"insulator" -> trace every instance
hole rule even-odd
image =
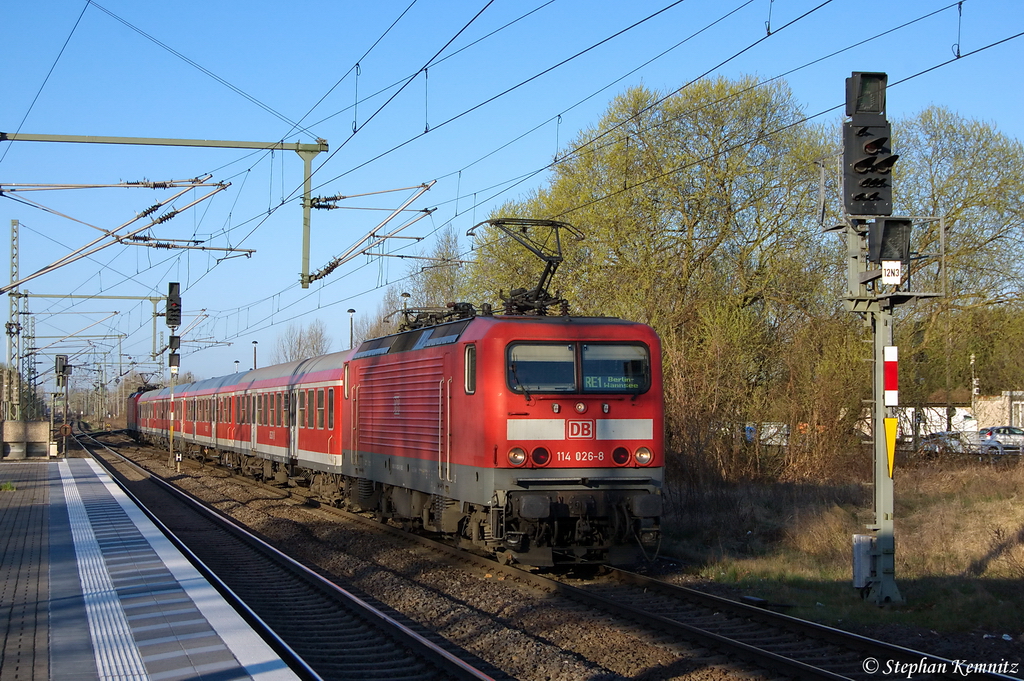
[[[169,220],[178,214],[178,210],[173,210],[163,215],[158,217],[154,222],[156,224],[160,224]]]

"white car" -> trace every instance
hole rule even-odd
[[[981,429],[979,433],[980,440],[979,444],[982,454],[1020,454],[1024,445],[1024,429],[1013,426],[998,426]]]

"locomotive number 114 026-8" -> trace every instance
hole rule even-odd
[[[605,460],[606,454],[602,451],[556,451],[556,460],[562,462],[568,462],[572,461],[583,462],[600,462]]]

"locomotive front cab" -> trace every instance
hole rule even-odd
[[[608,562],[624,564],[635,562],[645,552],[652,553],[660,538],[663,428],[659,344],[650,327],[613,320],[574,321],[551,328],[552,336],[557,330],[564,338],[510,340],[503,350],[507,409],[503,455],[497,463],[507,477],[505,508],[505,546],[510,558],[533,564]]]

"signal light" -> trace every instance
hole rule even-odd
[[[879,72],[854,72],[846,81],[846,113],[852,120],[843,124],[843,204],[848,215],[892,215],[892,168],[899,157],[890,151],[891,129],[885,117],[887,74]]]
[[[856,125],[849,122],[844,124],[844,207],[849,215],[892,215],[892,169],[899,156],[891,153],[889,146],[891,135],[890,125],[884,121],[877,125]]]
[[[878,263],[888,260],[892,261],[909,262],[910,250],[910,238],[912,227],[912,220],[905,218],[880,218],[868,224],[868,262]]]
[[[853,117],[866,114],[876,114],[885,116],[885,100],[887,81],[887,74],[882,72],[853,72],[850,78],[846,79],[846,115]]]
[[[55,365],[56,387],[65,387],[67,384],[67,376],[71,374],[71,366],[68,362],[68,355],[55,355]]]
[[[173,328],[181,325],[182,312],[181,307],[180,288],[180,284],[176,282],[170,282],[168,286],[168,295],[166,300],[165,319],[167,325]]]

